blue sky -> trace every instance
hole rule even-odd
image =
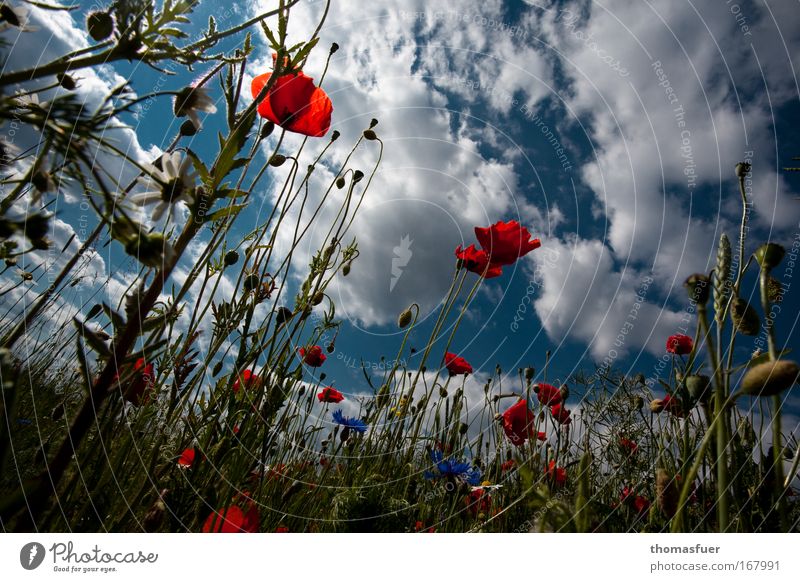
[[[324,84],[334,103],[333,125],[349,144],[374,116],[386,148],[383,163],[353,230],[362,252],[349,277],[336,283],[332,294],[345,323],[323,371],[346,394],[366,391],[359,360],[370,365],[396,358],[401,338],[394,321],[411,302],[420,303],[425,321],[412,335],[410,344],[421,351],[452,274],[455,246],[475,242],[472,227],[513,219],[527,226],[543,245],[501,276],[484,284],[450,347],[474,364],[476,390],[497,365],[515,376],[517,367],[543,368],[546,350],[553,352],[548,378],[565,380],[579,369],[589,374],[606,358],[630,375],[640,372],[654,381],[667,336],[689,323],[688,334],[694,335],[694,318],[687,319],[688,300],[682,284],[687,275],[712,269],[719,235],[724,231],[735,241],[740,209],[733,167],[744,158],[753,161],[749,252],[768,237],[790,249],[800,230],[800,177],[780,171],[800,152],[800,143],[792,131],[800,117],[796,65],[800,60],[800,26],[794,6],[784,2],[693,3],[681,1],[611,2],[460,1],[445,3],[381,0],[367,3],[335,2],[305,73],[318,78],[331,42],[340,44]],[[166,99],[140,114],[127,138],[140,160],[152,159],[178,127]],[[120,75],[141,95],[156,86],[178,89],[204,71],[184,72],[163,81],[157,71],[126,63],[84,81],[86,99]],[[797,347],[797,317],[800,295],[791,273],[779,269],[775,275],[787,287],[777,327],[780,344]],[[117,296],[135,265],[107,249],[93,259],[94,283],[106,280],[108,297]],[[50,38],[46,51],[85,43],[81,30],[59,16],[34,11],[42,29],[35,38]],[[302,2],[290,17],[290,38],[299,42],[314,28],[323,2]],[[260,209],[240,218],[241,233],[268,213],[276,182],[254,195]],[[209,155],[222,115],[210,116],[192,147]],[[58,227],[64,241],[75,227],[79,212],[65,199]],[[232,3],[229,25],[273,3]],[[392,286],[392,262],[404,240],[410,258]],[[269,70],[270,56],[264,45],[251,63],[252,76]],[[206,2],[198,9],[198,24],[212,13],[224,19],[218,5]],[[301,268],[316,249],[313,232],[296,263]],[[635,323],[620,346],[620,333],[637,303]],[[77,305],[94,291],[88,283],[69,300]],[[743,339],[736,354],[744,359],[753,349],[753,339]],[[413,368],[416,360],[409,352],[399,355]],[[356,161],[369,168],[370,151]],[[334,162],[346,155],[345,147],[333,154]],[[752,276],[744,289],[754,289]]]

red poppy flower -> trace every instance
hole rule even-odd
[[[648,512],[650,507],[650,501],[646,498],[637,494],[634,498],[632,503],[633,507],[640,515],[644,514]]]
[[[299,348],[298,352],[306,364],[313,367],[319,367],[324,363],[327,358],[320,346],[316,345],[307,350],[304,348]]]
[[[516,467],[516,463],[514,459],[509,459],[509,460],[501,464],[501,471],[504,472],[510,471],[514,469]]]
[[[504,433],[515,446],[522,446],[528,438],[537,438],[542,441],[546,440],[546,434],[542,432],[537,433],[534,429],[535,414],[528,408],[526,400],[521,398],[513,405],[504,412],[502,416]]]
[[[276,528],[275,533],[289,533],[289,528],[285,526],[281,525],[280,525]]]
[[[123,399],[135,406],[146,405],[157,396],[154,388],[155,380],[155,375],[153,363],[146,364],[144,358],[138,358],[134,365],[134,374],[128,386],[123,392]],[[119,383],[119,375],[117,374],[114,379],[114,384]]]
[[[547,477],[554,480],[556,486],[562,486],[566,483],[567,477],[567,473],[565,468],[561,467],[556,467],[556,463],[554,459],[549,462],[549,466],[546,472]]]
[[[562,395],[559,389],[554,386],[544,383],[540,383],[535,385],[533,389],[536,394],[538,399],[541,404],[548,406],[559,404],[562,402]]]
[[[445,365],[450,375],[469,374],[473,372],[472,366],[463,358],[449,352],[446,352],[445,357]]]
[[[421,521],[417,520],[415,524],[415,531],[417,532],[430,533],[435,533],[436,529],[432,526],[426,529],[424,523]]]
[[[182,468],[190,468],[193,464],[195,459],[196,453],[194,448],[188,448],[183,451],[178,460],[178,465]]]
[[[260,384],[260,378],[249,369],[243,371],[240,376],[233,384],[233,389],[234,393],[237,393],[243,385],[247,390],[257,388]]]
[[[681,418],[685,416],[683,405],[680,400],[680,399],[672,395],[667,394],[662,401],[663,410],[665,410],[674,416]]]
[[[474,515],[476,515],[480,512],[488,512],[491,506],[491,496],[488,491],[482,488],[478,488],[472,490],[465,498],[465,502],[469,511]]]
[[[488,228],[475,227],[475,234],[481,246],[489,256],[492,264],[500,266],[513,264],[519,258],[540,247],[541,243],[539,239],[531,239],[531,235],[527,229],[523,227],[515,220],[507,222],[499,221]]]
[[[668,353],[679,355],[689,354],[693,348],[693,341],[691,337],[683,334],[670,335],[666,344],[666,349]]]
[[[317,397],[320,402],[333,403],[338,403],[345,399],[344,398],[343,394],[332,387],[327,387],[317,394]]]
[[[211,513],[204,524],[202,532],[206,533],[257,533],[259,524],[259,513],[256,505],[245,492],[239,504],[234,504],[226,508]]]
[[[550,410],[553,417],[558,423],[563,425],[567,425],[571,423],[571,411],[564,408],[562,404],[557,404],[550,407]]]
[[[476,249],[475,245],[472,244],[464,250],[460,244],[455,251],[456,257],[462,261],[465,268],[469,271],[482,276],[486,279],[498,277],[502,274],[502,266],[491,263],[490,265],[489,256],[485,251]]]
[[[635,455],[638,451],[638,445],[633,441],[622,436],[619,440],[619,444],[623,451],[630,455]]]
[[[315,85],[312,78],[300,71],[283,74],[274,81],[273,85],[259,103],[257,108],[259,115],[273,122],[288,131],[314,137],[322,137],[328,132],[331,123],[332,103],[325,91]],[[256,99],[267,84],[272,74],[267,72],[254,78],[251,85],[252,96]]]

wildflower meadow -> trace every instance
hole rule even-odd
[[[362,235],[390,173],[419,205],[435,198],[437,187],[412,189],[411,166],[385,166],[395,150],[424,159],[426,150],[398,138],[403,129],[372,109],[350,99],[329,81],[344,57],[368,54],[337,16],[338,2],[315,2],[311,12],[301,12],[304,0],[274,0],[246,10],[191,0],[116,0],[78,8],[54,2],[17,0],[2,3],[0,98],[0,260],[0,527],[6,532],[331,532],[486,533],[573,532],[797,532],[800,527],[800,455],[795,398],[800,370],[793,347],[796,310],[783,284],[794,265],[794,250],[754,216],[763,202],[750,185],[761,159],[722,157],[718,189],[731,220],[717,223],[710,252],[687,239],[683,254],[701,256],[709,267],[686,276],[677,257],[660,264],[650,277],[673,282],[670,300],[686,307],[684,324],[656,325],[654,291],[629,296],[603,355],[577,348],[567,369],[553,327],[563,308],[545,322],[546,277],[569,263],[562,254],[550,258],[558,237],[543,224],[544,201],[522,181],[510,182],[523,203],[491,206],[484,216],[458,201],[454,215],[469,226],[437,246],[423,241],[440,223],[435,199],[401,233]],[[489,339],[500,298],[535,263],[544,282],[509,294],[513,321],[505,343]],[[478,26],[513,42],[531,41],[515,29],[463,17],[455,23],[442,18],[397,17],[419,29]],[[36,41],[46,17],[85,40],[58,54]],[[380,296],[405,298],[381,324],[378,304],[361,300],[380,267]],[[400,111],[419,107],[386,89],[364,69],[357,82]],[[536,345],[509,366],[503,353],[536,337]],[[649,348],[647,359],[624,360],[634,340]],[[558,126],[527,120],[525,134],[555,132]],[[503,115],[513,115],[523,83],[510,92]],[[456,107],[443,106],[420,124],[433,126]],[[164,137],[158,147],[137,142],[137,132]],[[567,170],[556,160],[550,175],[568,185]],[[386,221],[402,221],[388,201],[379,210]],[[384,244],[390,257],[378,266],[370,252]],[[357,343],[355,328],[386,332]],[[426,289],[444,290],[435,301],[412,298]],[[545,145],[563,158],[570,140]],[[678,182],[688,184],[677,142]],[[476,89],[448,80],[463,99]],[[442,123],[460,135],[472,135],[455,121]],[[602,259],[574,267],[590,275]],[[672,99],[654,75],[658,99]],[[420,257],[448,268],[427,268]],[[601,343],[583,330],[586,345]],[[551,296],[568,296],[570,283]],[[579,299],[592,303],[598,288]]]

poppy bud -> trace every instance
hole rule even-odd
[[[459,428],[459,433],[462,435],[466,434],[468,431],[469,426],[465,423],[462,423]]]
[[[327,353],[333,353],[335,349],[335,347],[334,343],[330,343],[326,348]]]
[[[194,122],[188,119],[181,124],[179,131],[180,135],[186,137],[191,137],[197,134],[198,129]]]
[[[338,130],[334,130],[332,133],[331,137],[331,141],[336,141],[340,136],[341,135],[339,131]]]
[[[219,360],[212,370],[212,376],[217,376],[220,372],[222,368],[223,362]]]
[[[225,254],[224,259],[224,266],[232,266],[237,263],[239,259],[239,253],[235,250],[230,250]]]
[[[755,366],[746,373],[742,381],[742,393],[754,396],[771,396],[776,395],[791,387],[797,380],[800,373],[800,368],[794,361],[784,360],[777,360],[763,363]]]
[[[525,378],[528,382],[532,381],[535,375],[535,368],[531,367],[527,367],[529,368],[525,368],[524,372]]]
[[[753,336],[757,335],[760,329],[760,319],[755,309],[750,306],[748,302],[741,298],[737,297],[733,301],[731,305],[731,317],[735,331],[744,335]]]
[[[342,269],[342,275],[346,277],[347,276],[349,275],[351,268],[351,262],[346,262]]]
[[[567,385],[562,385],[559,391],[561,395],[562,401],[567,399],[568,398],[570,393]]]
[[[88,14],[86,24],[89,34],[93,40],[99,42],[108,38],[112,34],[114,27],[114,20],[110,13],[96,11]]]
[[[364,176],[363,172],[359,170],[355,170],[353,174],[353,183],[357,183],[362,180]]]
[[[664,409],[664,403],[662,399],[655,399],[650,402],[650,409],[652,413],[661,413]]]
[[[331,54],[331,55],[337,52],[339,49],[340,48],[338,44],[334,42],[332,45],[331,45],[329,54]]]
[[[690,299],[695,301],[700,305],[705,305],[708,301],[710,294],[710,280],[708,276],[704,274],[693,274],[687,278],[684,284],[688,291]]]
[[[276,154],[271,157],[269,161],[269,165],[273,167],[279,167],[284,164],[287,158],[283,155],[279,154]]]
[[[448,397],[448,393],[446,389],[443,387],[442,386],[439,390],[439,394],[441,398],[446,398]]]
[[[688,391],[693,400],[703,402],[707,402],[711,395],[710,384],[710,377],[703,375],[690,375],[685,379],[685,384]]]
[[[739,178],[743,178],[750,172],[751,166],[748,162],[740,162],[736,164],[735,169],[736,176]]]
[[[24,229],[26,237],[33,241],[44,237],[48,234],[49,228],[49,216],[42,213],[36,213],[25,218]]]
[[[372,141],[377,140],[377,136],[375,132],[370,129],[366,129],[363,133],[364,138],[370,141]]]
[[[780,245],[773,243],[766,243],[757,249],[755,253],[755,257],[762,269],[768,271],[778,266],[782,260],[785,254],[785,249]]]
[[[267,121],[262,127],[259,135],[260,139],[264,139],[268,137],[274,131],[275,125],[272,121]]]
[[[335,183],[335,184],[338,189],[342,189],[345,186],[346,182],[344,176],[339,176],[341,177],[338,177]]]
[[[378,120],[372,117],[369,128],[373,128],[378,124]]]
[[[412,319],[412,314],[410,309],[406,309],[406,310],[402,312],[398,318],[398,328],[402,329],[409,325]]]
[[[59,73],[55,76],[57,80],[62,87],[67,90],[74,90],[76,87],[76,83],[73,77],[67,74],[63,73]]]
[[[252,273],[246,277],[243,283],[243,289],[245,292],[249,292],[258,287],[260,281],[260,277],[257,273]]]
[[[292,311],[285,307],[279,307],[276,313],[276,324],[281,325],[287,321],[292,317]]]
[[[319,305],[324,299],[325,294],[321,291],[319,291],[313,296],[312,301],[313,305]]]

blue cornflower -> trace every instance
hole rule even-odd
[[[352,417],[345,417],[341,410],[334,411],[332,416],[334,421],[338,424],[362,434],[366,432],[368,427],[364,421],[358,418]]]
[[[460,479],[471,485],[478,485],[481,481],[481,471],[468,462],[462,461],[458,461],[452,458],[444,459],[441,451],[435,450],[431,450],[430,455],[431,459],[436,466],[437,473],[426,471],[423,476],[427,479],[450,478]]]

